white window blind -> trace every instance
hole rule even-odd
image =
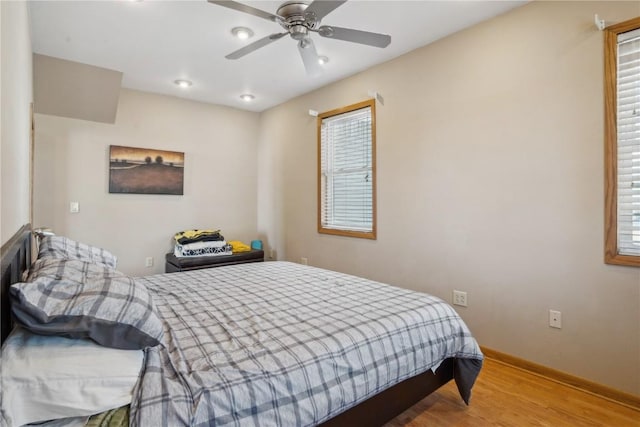
[[[367,107],[322,119],[320,132],[321,180],[321,223],[323,228],[360,232],[371,232],[373,228],[373,188],[372,117],[371,108]]]
[[[640,29],[618,35],[617,64],[617,133],[618,173],[617,178],[618,188],[617,201],[618,239],[618,250],[620,254],[640,256]]]

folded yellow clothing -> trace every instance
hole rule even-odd
[[[250,251],[251,249],[249,246],[239,241],[228,241],[227,243],[231,245],[232,247],[232,251],[233,253],[244,252]]]

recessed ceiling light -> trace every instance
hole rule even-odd
[[[193,83],[191,81],[182,79],[178,79],[173,82],[176,84],[176,85],[182,88],[187,88],[191,86],[192,86]]]
[[[245,40],[253,36],[254,32],[250,29],[245,27],[234,27],[231,31],[233,35],[237,37],[242,40]]]
[[[323,65],[329,62],[329,58],[327,56],[321,55],[322,56],[318,56],[318,63],[321,65]]]
[[[255,99],[255,96],[251,94],[242,94],[240,97],[243,101],[248,102],[249,102]]]

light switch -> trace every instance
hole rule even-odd
[[[70,202],[70,213],[78,213],[79,211],[79,202]]]

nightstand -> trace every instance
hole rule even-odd
[[[165,273],[195,270],[230,265],[264,261],[264,250],[252,250],[247,252],[242,252],[229,255],[202,256],[194,257],[177,257],[172,253],[166,254]]]

